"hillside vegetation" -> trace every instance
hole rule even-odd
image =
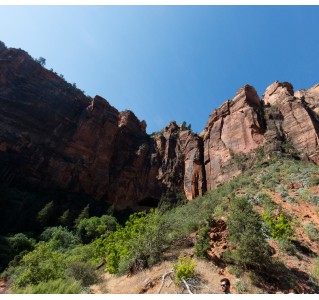
[[[92,293],[98,288],[99,292],[113,292],[108,287],[109,279],[126,278],[128,282],[143,272],[156,268],[167,261],[167,255],[174,250],[181,241],[187,240],[190,252],[178,251],[172,263],[169,276],[178,292],[211,293],[219,291],[200,288],[205,279],[197,272],[196,265],[201,265],[201,268],[228,275],[233,281],[232,289],[236,293],[268,293],[285,292],[293,288],[300,293],[319,293],[319,287],[319,185],[319,167],[290,157],[275,157],[270,160],[264,161],[262,153],[257,152],[252,161],[249,157],[236,157],[233,163],[240,164],[244,171],[242,175],[191,201],[180,201],[174,205],[164,196],[158,208],[145,212],[131,214],[124,225],[120,225],[118,221],[111,213],[100,217],[90,217],[89,212],[84,210],[72,225],[65,226],[47,227],[38,236],[32,236],[26,232],[2,237],[2,256],[13,257],[2,274],[2,278],[6,283],[7,292],[16,293]],[[142,292],[158,292],[161,282],[161,277],[167,270],[162,269],[163,274],[157,274],[156,281],[150,282],[149,287],[157,286],[156,290],[148,288],[142,289]],[[137,293],[136,286],[132,286],[131,293]],[[111,277],[105,273],[117,275]],[[45,210],[42,217],[45,219]]]

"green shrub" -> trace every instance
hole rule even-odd
[[[240,294],[243,293],[247,293],[249,289],[249,287],[247,283],[247,282],[239,280],[236,280],[235,284],[234,285],[235,290]]]
[[[314,263],[314,267],[311,274],[318,282],[319,284],[319,258],[317,258]]]
[[[253,196],[253,200],[250,202],[254,205],[259,205],[266,206],[273,205],[273,202],[269,194],[263,192],[259,192]]]
[[[304,201],[308,201],[311,194],[310,195],[310,190],[307,188],[299,188],[296,192],[297,195],[299,195],[300,200]]]
[[[94,251],[95,251],[93,242],[92,244],[88,244],[84,245],[80,244],[71,249],[67,250],[65,253],[67,257],[67,262],[68,264],[74,261],[92,262],[96,262],[94,258]]]
[[[14,293],[19,294],[80,294],[82,290],[81,283],[78,281],[69,278],[65,279],[59,278],[60,279],[51,280],[44,282],[40,282],[39,284],[35,285],[29,285],[23,288],[14,288]]]
[[[35,239],[27,237],[26,235],[22,233],[19,233],[12,236],[13,237],[8,237],[7,239],[10,249],[12,255],[14,256],[25,250],[30,251],[34,249],[36,243]]]
[[[289,240],[285,239],[281,239],[279,240],[278,241],[279,249],[289,254],[290,255],[295,255],[296,253],[296,248],[294,244]]]
[[[70,210],[68,209],[64,211],[62,215],[58,218],[59,224],[61,224],[63,226],[69,226],[70,224]]]
[[[304,229],[306,233],[310,239],[310,240],[314,241],[318,241],[319,239],[319,231],[316,226],[312,223],[308,223],[304,225]]]
[[[214,210],[214,216],[218,218],[221,218],[226,210],[227,208],[228,207],[224,204],[220,204],[216,206]]]
[[[229,234],[229,239],[235,249],[231,254],[231,258],[236,265],[245,269],[250,268],[259,268],[267,264],[268,260],[267,250],[268,248],[264,234],[260,215],[253,210],[252,206],[245,197],[235,197],[232,201],[230,207],[230,213],[227,222]]]
[[[38,221],[40,225],[43,226],[47,225],[52,217],[54,212],[54,205],[53,201],[52,201],[48,203],[38,212],[37,217],[37,223]]]
[[[32,252],[30,252],[23,257],[20,263],[20,266],[17,267],[13,276],[14,280],[14,286],[19,287],[23,287],[29,285],[29,284],[34,285],[51,280],[63,278],[66,265],[66,256],[61,253],[53,251],[49,244],[42,242],[40,242]]]
[[[197,257],[202,258],[207,258],[207,252],[211,247],[210,242],[210,236],[209,238],[210,227],[206,225],[205,227],[201,228],[200,229],[198,233],[198,238],[195,244],[195,253]]]
[[[50,227],[44,230],[40,236],[40,239],[44,241],[48,242],[52,249],[56,251],[64,251],[72,248],[79,244],[80,242],[79,238],[66,228],[62,227],[63,226],[59,226],[57,227]]]
[[[72,261],[68,266],[66,270],[66,276],[71,277],[72,277],[76,280],[82,282],[83,286],[88,286],[97,283],[99,278],[98,277],[95,266],[92,263],[88,262],[76,261]]]
[[[74,222],[75,226],[77,226],[80,222],[82,219],[86,219],[89,218],[90,210],[90,208],[89,203],[80,213],[78,217],[76,218]]]
[[[319,206],[319,195],[309,195],[308,200],[312,205]]]
[[[174,275],[175,273],[175,281],[178,285],[182,280],[182,279],[186,280],[191,278],[195,276],[195,271],[196,263],[190,257],[188,258],[180,256],[178,259],[178,262],[173,265]]]
[[[138,263],[141,268],[144,266],[151,265],[158,261],[164,248],[167,247],[167,239],[169,239],[169,228],[172,224],[168,223],[157,210],[153,210],[149,213],[142,212],[132,214],[129,218],[124,227],[118,226],[117,230],[113,232],[110,232],[108,236],[104,235],[99,238],[94,242],[95,248],[95,256],[99,259],[106,254],[106,267],[108,272],[113,273],[123,273]]]
[[[116,229],[117,223],[116,219],[113,217],[108,215],[104,215],[100,217],[95,217],[87,218],[80,220],[77,226],[76,225],[76,230],[81,239],[83,243],[88,243],[99,237],[108,231],[113,231]]]
[[[270,233],[271,237],[278,240],[283,239],[288,239],[292,236],[293,232],[291,227],[291,223],[283,213],[279,213],[281,214],[277,217],[273,217],[267,214],[263,214],[263,218],[264,218],[266,224],[270,230]]]
[[[239,266],[234,265],[232,266],[231,266],[227,269],[229,269],[229,273],[233,274],[236,278],[239,278],[243,273],[243,272],[242,268],[237,267]]]
[[[311,175],[311,176],[308,181],[308,186],[312,187],[313,186],[317,186],[319,183],[319,175],[315,174]]]

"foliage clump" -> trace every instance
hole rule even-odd
[[[266,224],[270,230],[270,234],[272,238],[279,240],[283,240],[281,239],[287,240],[291,237],[293,233],[291,225],[291,222],[290,222],[285,214],[281,213],[277,217],[273,217],[265,213],[264,215],[263,213],[263,220],[264,218]]]
[[[268,262],[269,258],[267,251],[268,248],[265,235],[263,231],[262,219],[258,213],[254,211],[252,205],[247,201],[246,197],[235,197],[232,201],[230,207],[230,211],[227,222],[229,234],[229,239],[234,249],[232,252],[226,252],[226,260],[231,262],[244,269],[256,269],[261,268]]]
[[[14,293],[19,294],[77,294],[81,293],[82,289],[81,283],[80,282],[70,278],[65,279],[59,278],[57,279],[49,280],[45,282],[41,282],[35,285],[29,285],[23,288],[16,288],[14,289]]]
[[[195,270],[196,264],[192,259],[191,257],[184,257],[180,256],[178,259],[178,263],[174,264],[173,268],[175,276],[175,282],[178,284],[180,284],[182,280],[186,280],[191,278],[195,276]]]
[[[95,217],[81,219],[76,226],[76,231],[80,238],[83,243],[88,243],[94,240],[104,234],[108,231],[114,231],[116,228],[118,224],[115,218],[111,216],[107,215],[104,215],[100,217],[93,216]]]
[[[165,224],[157,210],[152,210],[149,214],[142,212],[130,215],[129,220],[126,222],[124,227],[118,226],[117,230],[108,234],[110,235],[103,235],[94,242],[96,251],[96,257],[101,257],[106,255],[106,268],[109,273],[123,273],[132,268],[135,269],[142,269],[157,262],[166,243],[165,239],[166,235],[164,230]]]
[[[195,255],[200,258],[207,258],[208,255],[207,252],[210,248],[211,246],[209,242],[210,242],[209,231],[210,233],[210,227],[207,225],[199,229],[198,236],[198,238],[195,244]]]
[[[316,226],[312,223],[308,223],[304,225],[304,229],[306,233],[312,242],[313,241],[319,241],[319,231]]]

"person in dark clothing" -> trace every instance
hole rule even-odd
[[[230,283],[229,279],[225,278],[221,279],[220,283],[223,293],[228,294],[233,294],[230,291]]]

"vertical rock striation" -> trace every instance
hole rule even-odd
[[[311,107],[316,107],[316,95],[318,95],[318,91],[316,87],[310,89],[306,91],[298,91],[295,96],[291,83],[280,83],[276,81],[266,89],[263,99],[266,105],[277,109],[282,117],[282,134],[287,142],[291,143],[294,148],[304,157],[309,159],[318,164],[319,160],[318,141],[318,115]]]
[[[27,186],[33,189],[45,189],[54,186],[70,191],[88,194],[98,201],[106,201],[119,209],[131,208],[138,210],[157,206],[161,197],[167,190],[175,194],[184,193],[189,200],[240,174],[242,170],[232,162],[241,155],[252,155],[257,149],[262,147],[267,155],[284,151],[284,144],[290,143],[301,155],[299,156],[319,164],[318,138],[319,122],[319,84],[307,90],[294,91],[291,84],[275,82],[268,87],[261,101],[256,91],[252,86],[246,85],[240,89],[232,100],[228,100],[211,114],[204,130],[199,136],[184,126],[172,122],[159,133],[150,137],[146,132],[146,122],[138,120],[131,111],[119,112],[100,96],[88,97],[55,73],[44,68],[23,50],[7,48],[0,41],[0,179],[3,186]]]
[[[211,114],[205,129],[202,134],[204,143],[204,160],[207,185],[207,189],[210,190],[220,183],[227,181],[241,172],[238,169],[231,172],[224,172],[223,169],[232,158],[235,155],[239,153],[248,153],[252,150],[254,150],[263,145],[264,141],[263,134],[265,130],[261,119],[262,112],[261,103],[256,91],[253,87],[247,85],[239,89],[234,99],[229,100]]]

